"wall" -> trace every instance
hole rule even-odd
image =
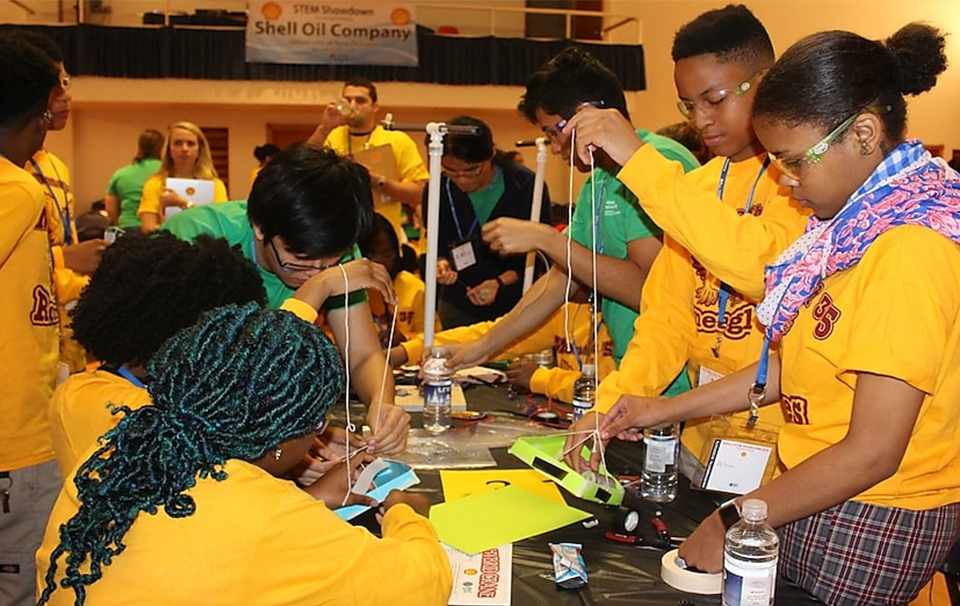
[[[339,94],[339,83],[219,82],[185,81],[126,81],[77,76],[73,84],[74,110],[67,130],[48,135],[47,146],[70,164],[79,207],[101,198],[111,173],[134,155],[136,135],[144,127],[162,128],[173,121],[186,119],[208,126],[230,127],[231,198],[245,197],[248,176],[255,163],[251,150],[264,142],[266,123],[311,124],[316,107]],[[909,134],[931,143],[944,143],[947,149],[960,148],[960,40],[960,1],[956,0],[823,0],[755,0],[745,2],[767,26],[779,52],[804,35],[826,29],[850,29],[871,37],[883,38],[910,20],[925,20],[955,35],[948,38],[948,54],[953,64],[934,90],[911,101]],[[462,87],[386,82],[378,84],[383,110],[393,112],[396,122],[442,121],[458,113],[470,113],[491,123],[497,143],[509,150],[515,140],[537,137],[538,131],[515,113],[522,87]],[[610,0],[607,11],[639,17],[643,22],[648,90],[627,95],[636,124],[652,130],[679,120],[669,55],[674,31],[704,11],[725,5],[724,0]],[[567,169],[559,159],[552,156],[546,173],[554,201],[568,200]],[[201,6],[237,5],[230,2],[160,3],[156,5]],[[528,148],[522,152],[529,167],[535,165],[536,150]],[[9,18],[10,5],[0,5],[0,19]],[[583,180],[578,175],[574,190]]]

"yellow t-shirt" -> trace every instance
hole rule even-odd
[[[733,184],[728,182],[724,199],[729,202],[736,201],[739,205],[717,204],[717,180],[703,182],[689,176],[709,169],[717,176],[724,158],[716,158],[700,169],[684,174],[677,163],[666,160],[650,145],[643,145],[623,167],[616,177],[637,195],[644,210],[663,232],[676,240],[712,273],[735,290],[753,299],[762,299],[764,292],[764,268],[797,238],[790,226],[773,221],[756,220],[752,214],[744,217],[736,210],[742,208],[747,195],[733,196]],[[754,201],[769,200],[779,186],[779,171],[771,165],[766,172],[770,175],[759,183]],[[754,183],[750,178],[747,188]]]
[[[348,126],[341,126],[334,129],[327,136],[324,145],[334,150],[341,155],[348,155],[362,149],[384,145],[390,145],[395,158],[399,181],[405,183],[429,181],[429,174],[415,142],[403,131],[388,131],[377,125],[369,135],[350,137]],[[402,213],[402,204],[398,201],[378,206],[375,210],[389,220],[403,242]]]
[[[165,219],[165,214],[162,210],[160,198],[165,188],[165,179],[159,175],[153,175],[144,183],[140,205],[136,215],[140,216],[146,213],[152,213],[157,215],[161,224]],[[214,178],[214,202],[224,202],[228,201],[228,195],[224,184],[219,178]]]
[[[786,423],[780,435],[779,454],[788,469],[843,439],[849,427],[858,372],[865,372],[898,378],[926,394],[901,464],[895,474],[852,499],[877,505],[922,510],[960,501],[960,297],[960,248],[942,235],[921,226],[899,226],[878,237],[855,267],[828,277],[807,304],[801,307],[797,319],[781,342],[781,394]]]
[[[69,477],[84,454],[97,442],[98,438],[117,425],[123,414],[112,415],[110,411],[111,405],[125,405],[133,409],[151,404],[151,398],[146,389],[136,386],[126,379],[105,370],[97,370],[73,375],[57,387],[50,401],[49,411],[50,427],[57,458],[63,477]]]
[[[103,605],[136,604],[231,606],[242,604],[301,606],[357,604],[389,604],[399,606],[446,606],[452,584],[450,564],[430,522],[405,505],[393,506],[384,517],[381,540],[362,527],[351,526],[292,482],[277,479],[253,464],[231,459],[223,468],[229,476],[220,483],[210,478],[198,479],[196,486],[187,492],[197,504],[194,515],[177,519],[167,516],[161,506],[156,516],[141,512],[123,540],[127,548],[103,568],[103,577],[87,588],[87,603]],[[58,528],[79,509],[75,484],[69,480],[58,498],[37,555],[38,583],[42,589],[51,553],[59,542]],[[59,588],[51,594],[50,606],[73,605],[73,590]],[[62,579],[65,566],[63,558],[59,559],[56,580]]]
[[[756,321],[754,309],[757,302],[731,291],[725,308],[724,329],[718,328],[720,281],[674,239],[666,234],[663,248],[651,267],[641,295],[641,312],[634,324],[634,335],[618,370],[600,384],[597,409],[606,413],[624,393],[656,398],[685,367],[694,386],[731,373],[757,362],[763,342],[763,327]],[[790,242],[802,234],[807,215],[778,184],[779,175],[768,169],[761,173],[764,158],[759,156],[728,165],[722,204],[716,195],[726,158],[717,158],[686,175],[685,189],[696,187],[700,198],[706,200],[712,195],[711,205],[724,208],[740,221],[754,226],[753,231],[744,234],[776,233]],[[710,419],[687,420],[681,442],[698,458],[710,437]],[[753,255],[756,251],[749,241],[725,251],[722,259],[714,259],[715,264],[735,266],[744,249]],[[776,405],[761,408],[761,422],[777,428],[783,425],[783,417]],[[688,225],[694,239],[709,239],[717,226],[707,221]],[[753,189],[749,216],[745,216],[745,208]],[[743,412],[732,416],[743,421],[749,413]],[[780,250],[769,249],[765,254],[776,255]],[[713,354],[720,336],[718,355]]]
[[[566,344],[567,331],[581,358],[587,349],[592,357],[593,350],[591,335],[592,325],[589,304],[568,303],[566,317],[562,306],[533,331],[509,344],[503,349],[491,355],[490,360],[510,360],[529,353],[536,353],[552,347],[557,355],[555,368],[538,368],[531,377],[531,391],[553,397],[565,402],[572,402],[573,385],[580,376],[580,367],[573,347]],[[437,345],[468,343],[478,339],[492,328],[496,321],[489,321],[451,329],[437,333],[434,340]],[[613,344],[605,323],[601,323],[598,335],[600,360],[597,370],[598,376],[601,380],[616,368],[613,356]],[[415,338],[401,344],[407,354],[408,360],[419,360],[423,352],[423,338]],[[564,329],[565,317],[569,326],[569,332]]]
[[[0,365],[3,369],[0,389],[0,471],[16,470],[50,461],[54,456],[47,412],[47,406],[56,381],[58,361],[58,311],[55,300],[47,222],[42,187],[22,168],[0,156],[0,294],[0,317],[2,321],[0,344]]]
[[[60,310],[60,359],[68,368],[71,373],[81,371],[86,365],[86,354],[82,347],[73,339],[67,311],[89,281],[89,276],[77,273],[65,266],[63,246],[78,243],[75,219],[75,200],[70,184],[70,173],[65,163],[55,155],[41,148],[34,155],[31,162],[27,163],[26,168],[40,183],[44,193],[47,227],[54,260],[54,279]]]

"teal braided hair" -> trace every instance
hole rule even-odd
[[[194,486],[198,478],[226,479],[223,466],[228,459],[256,460],[281,442],[312,432],[343,390],[343,370],[339,354],[321,330],[285,311],[260,308],[251,302],[243,306],[231,305],[206,312],[194,327],[187,328],[168,340],[148,364],[149,388],[154,404],[134,411],[121,407],[126,416],[102,438],[99,448],[77,471],[75,482],[80,503],[79,511],[59,529],[60,543],[53,551],[39,604],[45,604],[56,587],[57,560],[65,555],[65,576],[59,586],[74,588],[77,606],[84,604],[87,587],[101,578],[104,568],[125,549],[123,538],[141,512],[155,516],[160,506],[172,519],[193,515],[196,502],[184,492]]]

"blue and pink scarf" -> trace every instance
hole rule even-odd
[[[803,235],[780,255],[774,265],[766,267],[764,300],[757,308],[757,317],[766,327],[766,337],[776,343],[790,329],[801,307],[812,295],[821,281],[826,277],[854,266],[863,256],[870,245],[883,233],[898,225],[921,225],[936,231],[960,244],[960,176],[940,158],[933,158],[916,139],[899,144],[850,198],[838,214],[828,221],[810,217]]]

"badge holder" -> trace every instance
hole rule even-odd
[[[562,456],[566,436],[526,436],[518,438],[507,451],[557,483],[569,492],[577,497],[607,505],[618,506],[622,503],[625,491],[622,485],[601,465],[597,473],[588,470],[581,475],[565,463]],[[589,450],[584,446],[581,451],[581,455],[589,456]]]
[[[746,420],[728,415],[714,415],[710,421],[710,436],[698,458],[704,468],[692,478],[691,486],[696,489],[742,495],[754,490],[771,479],[778,465],[777,444],[779,428],[771,424],[758,421],[754,418]]]

